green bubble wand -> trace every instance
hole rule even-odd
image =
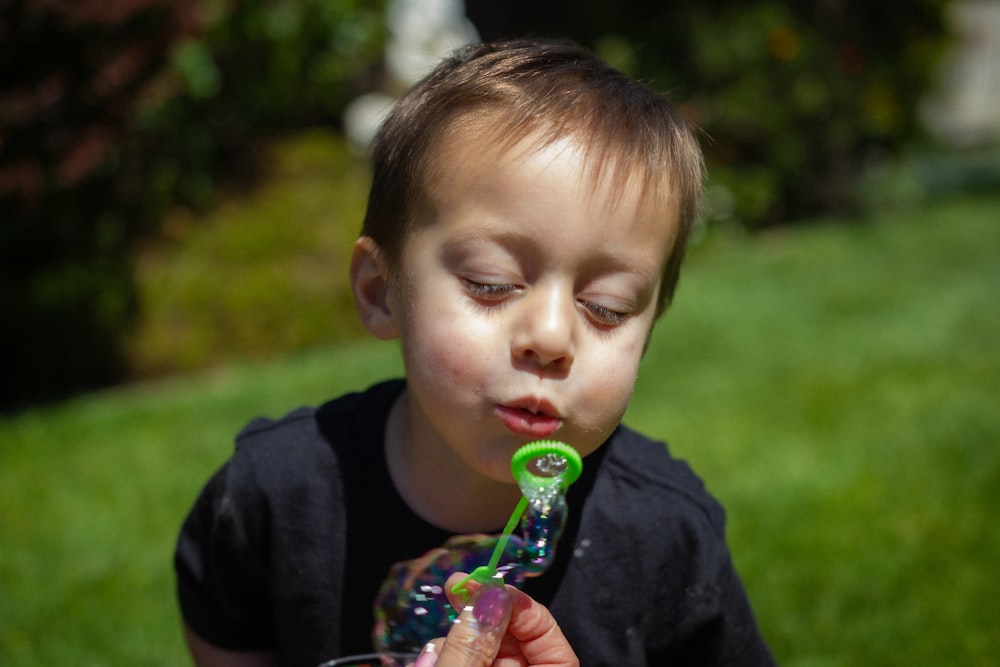
[[[521,519],[531,499],[554,491],[563,495],[570,485],[579,478],[582,471],[582,459],[577,451],[565,443],[553,440],[541,440],[526,444],[518,449],[512,458],[511,471],[522,492],[522,496],[499,538],[487,565],[479,567],[451,589],[467,603],[469,595],[466,584],[473,579],[483,585],[491,585],[501,578],[496,569],[510,538]]]

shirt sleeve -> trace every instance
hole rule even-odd
[[[659,659],[651,660],[651,664],[674,665],[772,667],[775,663],[768,647],[760,633],[755,617],[741,581],[732,563],[730,554],[723,538],[712,531],[694,537],[696,544],[693,557],[678,569],[682,570],[678,579],[684,592],[673,627],[652,629],[652,635],[670,632],[674,640],[658,652]],[[696,526],[688,524],[689,536],[699,532]]]
[[[250,468],[235,456],[206,485],[183,524],[175,555],[178,599],[184,620],[191,629],[209,643],[228,650],[253,651],[274,649],[276,644],[269,588],[267,504]]]
[[[199,637],[220,648],[237,651],[276,651],[283,664],[311,667],[339,654],[345,535],[341,471],[327,434],[333,432],[342,415],[334,414],[322,430],[315,409],[300,409],[277,421],[255,420],[238,435],[235,454],[206,485],[183,524],[175,555],[178,599],[184,620]]]

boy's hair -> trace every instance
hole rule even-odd
[[[372,147],[373,177],[362,234],[376,240],[391,270],[396,267],[424,186],[445,137],[459,131],[486,133],[504,146],[512,146],[525,137],[538,133],[543,144],[570,137],[586,151],[595,176],[608,166],[620,187],[638,176],[643,200],[677,208],[678,232],[666,261],[656,312],[661,314],[672,298],[691,229],[699,212],[704,163],[697,141],[665,97],[617,71],[581,47],[565,42],[516,41],[473,45],[458,50],[413,87],[397,103],[377,133]]]

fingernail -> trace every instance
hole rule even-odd
[[[412,667],[433,667],[438,660],[438,656],[436,652],[436,646],[432,643],[428,643],[424,647]]]
[[[494,628],[499,627],[503,622],[510,604],[510,596],[504,586],[485,586],[480,592],[478,599],[474,602],[473,614],[480,626]]]

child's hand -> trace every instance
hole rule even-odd
[[[468,606],[449,592],[466,575],[458,573],[449,578],[446,586],[451,604],[462,612],[446,638],[433,639],[423,651],[413,667],[578,667],[579,660],[549,611],[526,594],[510,586],[484,585],[469,580],[467,587],[471,594]]]

